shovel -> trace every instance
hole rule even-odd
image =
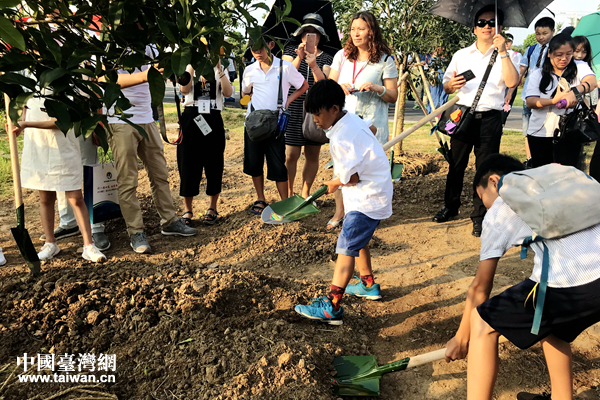
[[[397,182],[401,179],[403,171],[403,164],[401,163],[394,163],[394,150],[392,150],[390,154],[390,164],[392,180]]]
[[[409,357],[384,365],[378,366],[375,355],[365,356],[346,356],[336,357],[333,363],[337,373],[332,380],[332,389],[334,394],[340,396],[379,396],[380,392],[379,385],[379,381],[384,374],[405,370],[443,359],[445,358],[446,348],[413,357]],[[501,336],[498,343],[502,343],[507,342],[507,339]]]
[[[297,194],[292,197],[271,204],[264,209],[261,216],[263,223],[272,224],[279,224],[286,223],[298,220],[307,216],[321,212],[313,203],[313,201],[327,193],[328,187],[324,185],[306,199]]]
[[[25,226],[25,219],[24,206],[22,198],[22,193],[19,167],[18,150],[16,136],[12,133],[13,125],[9,113],[9,105],[10,101],[8,96],[4,94],[5,107],[8,126],[9,128],[7,134],[9,139],[13,184],[15,199],[15,203],[17,218],[17,227],[11,229],[12,234],[21,253],[28,265],[33,275],[38,275],[41,271],[39,258],[30,236]]]

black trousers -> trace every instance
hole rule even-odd
[[[469,127],[473,143],[468,143],[457,139],[451,136],[450,143],[451,146],[449,171],[447,177],[445,195],[445,206],[451,210],[458,210],[461,204],[460,198],[463,188],[464,178],[464,174],[468,164],[470,154],[473,150],[476,158],[476,167],[478,168],[483,160],[491,154],[495,154],[499,152],[500,144],[502,133],[502,111],[493,110],[482,113],[482,117],[478,119],[474,119]],[[473,197],[473,202],[474,208],[470,218],[474,221],[482,221],[486,213],[486,209],[478,195],[474,192]]]
[[[177,160],[180,177],[180,197],[192,197],[198,195],[203,172],[206,176],[207,182],[206,194],[211,196],[221,193],[224,165],[225,135],[223,119],[220,111],[213,110],[210,114],[203,114],[204,118],[212,129],[211,133],[205,136],[195,123],[194,119],[198,114],[197,107],[185,107],[181,120],[183,136],[182,141],[177,147]]]
[[[528,141],[531,154],[532,167],[538,167],[553,163],[558,163],[562,165],[577,167],[579,166],[579,162],[582,152],[582,144],[573,144],[561,143],[554,145],[552,137],[543,137],[527,136]]]

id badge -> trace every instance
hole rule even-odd
[[[202,98],[198,100],[198,112],[201,114],[210,114],[211,110],[210,99],[206,99]]]
[[[205,136],[212,132],[212,129],[204,118],[201,114],[194,118],[194,121],[198,127]]]

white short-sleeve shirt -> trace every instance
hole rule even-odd
[[[145,124],[154,122],[152,111],[150,91],[148,82],[121,89],[121,90],[124,95],[130,102],[132,107],[125,111],[126,114],[133,114],[129,119],[132,123],[139,124]],[[146,47],[145,53],[147,57],[153,58],[156,56],[157,52],[155,48],[150,45]],[[109,124],[124,124],[127,123],[115,117],[110,117],[109,115],[108,120]],[[133,72],[142,72],[150,67],[146,65],[141,68],[141,70],[136,68]],[[127,74],[130,72],[123,70],[118,70],[118,74]],[[110,109],[109,114],[114,114],[114,106]]]
[[[342,187],[345,212],[358,211],[373,219],[380,220],[388,218],[392,215],[392,205],[393,187],[388,159],[380,143],[369,129],[370,125],[355,114],[347,112],[326,134],[330,141],[329,147],[333,162],[335,175],[339,177],[343,184],[348,183],[352,175],[358,173],[359,181],[357,185],[353,186]]]
[[[251,111],[251,106],[257,110],[265,109],[275,111],[277,108],[280,68],[280,59],[274,56],[270,69],[266,73],[262,70],[258,61],[255,62],[245,69],[242,81],[242,92],[249,92],[249,88],[252,87],[252,97],[247,110],[247,116]],[[283,107],[287,107],[288,92],[291,86],[297,89],[301,88],[305,81],[304,77],[299,73],[292,63],[284,60],[283,63],[282,85]]]
[[[549,250],[550,264],[549,262],[548,287],[561,288],[579,286],[600,279],[600,224],[592,227],[558,239],[544,241]],[[532,236],[532,231],[518,215],[499,196],[484,216],[481,243],[480,260],[484,260],[501,257],[512,247],[521,245],[524,239]],[[530,244],[535,254],[533,271],[530,279],[536,282],[540,281],[542,265],[543,245],[539,242]]]
[[[542,68],[544,59],[547,53],[548,45],[546,45],[543,51],[541,59],[540,57],[540,53],[543,47],[536,43],[529,58],[528,56],[531,46],[526,49],[525,54],[521,57],[520,66],[528,67],[528,74],[524,84],[521,96],[522,100],[525,101],[528,94],[527,91],[528,83],[533,73],[538,70]],[[536,65],[539,58],[541,61],[539,66]]]
[[[341,84],[347,83],[353,85],[357,89],[367,82],[383,85],[383,80],[390,78],[398,78],[398,72],[393,57],[387,55],[383,55],[378,63],[373,63],[366,61],[360,62],[349,61],[345,56],[344,50],[340,50],[335,54],[331,67],[332,70],[338,71],[339,74],[337,82]],[[363,118],[372,120],[374,125],[377,129],[377,139],[383,144],[389,140],[389,122],[388,115],[389,103],[383,100],[375,92],[357,92],[346,97],[346,109],[351,112],[362,116]]]
[[[488,65],[494,48],[490,47],[485,54],[481,53],[474,42],[474,44],[455,53],[443,77],[443,83],[446,84],[453,76],[454,71],[457,75],[471,70],[476,77],[470,80],[461,88],[457,91],[456,95],[460,98],[458,104],[469,107],[471,106]],[[492,110],[503,110],[506,87],[502,73],[502,60],[499,54],[492,68],[484,90],[475,111],[482,112]],[[518,65],[513,64],[517,70]]]
[[[527,135],[537,137],[553,137],[560,116],[573,111],[573,109],[558,109],[555,105],[536,109],[532,109]],[[542,77],[542,70],[538,69],[533,72],[529,78],[527,89],[527,97],[537,97],[545,99],[552,98],[560,77],[552,72],[552,80],[545,93],[539,88]],[[577,74],[570,87],[573,87],[581,84],[584,77],[595,74],[586,62],[576,60],[575,63],[577,67]]]

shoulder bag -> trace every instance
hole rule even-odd
[[[278,101],[277,110],[271,110],[265,109],[256,111],[251,103],[251,111],[245,121],[245,126],[247,134],[251,141],[258,142],[271,138],[276,134],[280,111],[283,107],[282,87],[283,65],[283,60],[280,58],[280,73],[279,78]]]
[[[597,141],[600,135],[600,125],[595,111],[586,104],[579,90],[573,87],[573,92],[575,93],[578,103],[573,112],[561,116],[559,122],[558,127],[554,132],[554,144],[568,143],[571,144],[582,144]]]
[[[456,104],[444,111],[441,116],[437,125],[437,129],[444,134],[451,136],[462,141],[469,142],[473,141],[469,132],[469,126],[474,118],[475,111],[496,59],[499,52],[495,49],[492,54],[489,62],[471,107]]]

